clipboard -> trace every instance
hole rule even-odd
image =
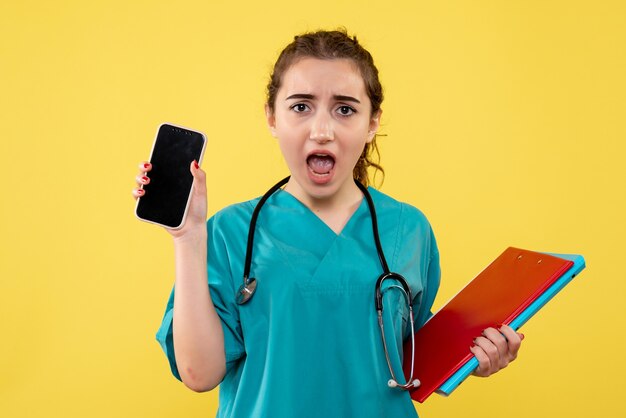
[[[486,328],[506,324],[517,330],[580,272],[585,266],[584,258],[579,255],[541,253],[509,247],[432,317],[415,334],[415,372],[422,385],[411,392],[411,397],[418,402],[423,402],[434,392],[447,396],[477,367],[478,362],[469,350],[475,338]],[[408,341],[404,346],[404,375],[410,373],[411,345]]]

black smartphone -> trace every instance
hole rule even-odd
[[[150,183],[141,187],[145,190],[144,196],[138,198],[135,212],[137,217],[142,220],[174,229],[183,227],[190,198],[193,181],[193,177],[190,171],[190,165],[194,159],[199,163],[202,159],[206,143],[206,137],[200,132],[165,123],[159,126],[150,157],[152,168],[148,175],[150,179]]]

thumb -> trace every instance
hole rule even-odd
[[[194,159],[190,165],[190,171],[194,178],[194,183],[195,181],[198,185],[203,186],[205,183],[206,178],[205,173],[199,166],[196,160],[195,161]]]

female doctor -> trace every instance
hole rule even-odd
[[[271,74],[265,110],[269,130],[277,140],[291,175],[284,187],[269,192],[261,203],[259,198],[225,208],[206,221],[207,211],[205,174],[195,161],[189,166],[195,180],[185,227],[170,231],[175,247],[176,281],[157,338],[168,357],[173,374],[193,391],[208,391],[220,385],[218,417],[416,417],[408,391],[402,389],[402,341],[427,320],[440,280],[439,255],[432,230],[423,213],[370,187],[362,189],[355,181],[368,185],[367,167],[380,168],[371,158],[381,117],[382,88],[370,53],[343,31],[321,31],[298,36],[282,51]],[[507,366],[516,357],[523,336],[506,326],[486,329],[470,349],[480,362],[474,374],[485,377]],[[374,301],[376,280],[388,269],[403,276],[406,286],[395,276],[381,283],[383,329],[379,325]],[[148,184],[151,166],[142,162],[137,184]],[[246,239],[256,207],[258,217],[252,225],[253,241],[249,250]],[[146,193],[139,187],[132,191],[136,199]],[[378,247],[371,219],[377,219]]]

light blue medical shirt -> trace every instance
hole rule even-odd
[[[208,220],[208,281],[213,302],[221,319],[224,333],[227,370],[220,387],[218,417],[318,418],[355,417],[361,418],[416,417],[416,411],[407,392],[386,386],[390,376],[383,349],[374,301],[375,283],[382,270],[375,246],[370,215],[365,199],[338,235],[303,204],[287,192],[279,190],[265,204],[259,215],[252,259],[251,276],[259,280],[255,296],[245,305],[236,305],[235,296],[242,281],[247,235],[252,212],[259,199],[227,207]],[[412,290],[416,328],[421,327],[427,319],[439,285],[440,272],[438,251],[432,230],[425,216],[417,209],[370,188],[377,214],[381,241],[390,269],[406,278]],[[396,376],[402,381],[402,342],[409,334],[408,310],[402,292],[395,287],[384,292],[384,318],[389,352]],[[157,338],[168,358],[173,374],[179,379],[172,339],[173,290]],[[385,289],[394,283],[385,280]]]

